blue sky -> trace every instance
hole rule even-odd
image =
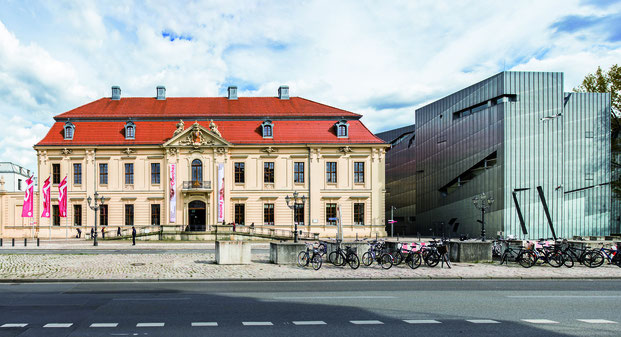
[[[363,114],[363,121],[372,131],[377,132],[413,123],[416,108],[503,70],[564,71],[566,91],[580,84],[582,77],[600,66],[606,68],[621,62],[621,1],[586,0],[540,1],[310,1],[119,1],[0,1],[0,161],[13,161],[34,170],[37,158],[31,147],[43,137],[53,122],[53,116],[109,94],[111,85],[120,85],[124,96],[154,96],[156,85],[166,85],[168,96],[224,96],[228,85],[238,85],[240,96],[275,96],[279,85],[289,85],[291,94]]]

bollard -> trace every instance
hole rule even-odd
[[[3,244],[3,240],[1,237],[0,239],[0,246],[1,248]]]
[[[397,234],[397,242],[399,242],[399,234]]]
[[[27,238],[24,238],[24,247],[28,246],[27,245]]]
[[[356,233],[356,241],[358,241],[358,233]],[[0,243],[0,245],[1,245],[1,244]]]
[[[16,239],[12,238],[12,245],[14,248],[15,244],[15,240]]]
[[[417,232],[418,240],[419,243],[420,241],[420,232]]]
[[[376,232],[376,239],[375,239],[377,242],[378,238],[378,232]]]
[[[40,238],[37,238],[37,247],[39,247],[40,243]]]

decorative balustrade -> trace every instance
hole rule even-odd
[[[211,181],[183,181],[183,190],[210,190],[212,189],[211,185]]]

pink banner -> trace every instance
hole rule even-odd
[[[176,220],[176,164],[170,164],[170,171],[169,169],[170,177],[170,183],[169,190],[170,188],[169,198],[170,218],[170,222],[175,224]]]
[[[59,186],[59,209],[60,217],[67,217],[67,177],[65,177],[61,182]]]
[[[218,164],[218,222],[224,222],[224,168],[224,164]]]
[[[29,217],[33,217],[33,206],[34,186],[34,182],[31,177],[26,180],[27,187],[26,188],[22,212],[22,217],[24,218]]]
[[[48,177],[45,181],[42,189],[43,197],[43,211],[41,217],[48,218],[50,218],[50,188],[51,190],[50,178]]]

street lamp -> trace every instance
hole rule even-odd
[[[94,196],[94,203],[92,207],[91,204],[93,200],[90,196],[88,198],[87,196],[88,207],[95,211],[94,233],[94,246],[98,246],[97,239],[97,212],[101,207],[104,203],[104,196],[99,197],[99,196],[98,192],[95,192]],[[98,205],[98,200],[100,200],[100,205]]]
[[[478,222],[480,222],[482,226],[481,229],[481,235],[482,241],[485,241],[485,222],[484,218],[485,214],[485,211],[491,207],[495,200],[492,196],[488,196],[483,192],[472,199],[474,206],[482,212],[482,220]]]
[[[295,209],[297,204],[299,203],[298,200],[300,200],[302,205],[302,209],[304,209],[306,198],[303,194],[300,198],[297,191],[294,191],[293,195],[291,198],[288,194],[285,198],[287,206],[293,211],[294,233],[294,242],[297,243],[298,241],[298,223],[295,218]]]

